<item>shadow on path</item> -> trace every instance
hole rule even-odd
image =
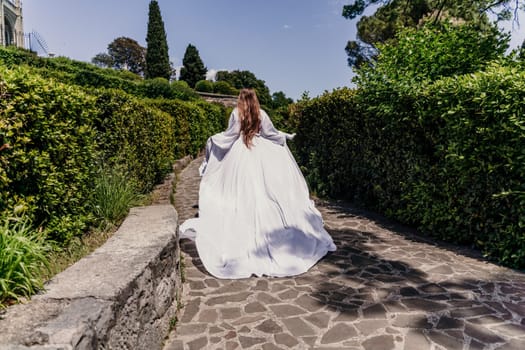
[[[291,278],[253,278],[238,280],[217,280],[204,269],[192,240],[181,240],[181,248],[185,255],[188,274],[185,290],[185,307],[174,337],[164,350],[183,349],[289,349],[418,350],[468,349],[491,350],[525,350],[525,274],[486,262],[477,251],[438,242],[418,236],[417,232],[392,222],[376,214],[357,209],[346,203],[319,201],[317,205],[338,249],[326,256],[306,273]],[[197,211],[198,179],[188,175],[177,186],[178,210],[182,221],[195,215]]]

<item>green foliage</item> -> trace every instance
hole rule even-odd
[[[279,91],[272,94],[272,105],[271,103],[272,108],[276,109],[289,106],[293,103],[293,99],[286,97],[285,93],[281,91]]]
[[[226,81],[218,81],[213,84],[213,92],[215,93],[229,95],[237,95],[239,94],[239,90],[235,88],[229,83]]]
[[[208,80],[199,80],[195,85],[195,90],[201,92],[206,92],[210,93],[213,92],[214,86],[213,82]]]
[[[419,28],[423,22],[437,24],[445,19],[457,23],[467,23],[478,26],[482,31],[486,27],[490,30],[490,22],[488,14],[492,16],[496,14],[498,19],[507,19],[511,17],[510,11],[512,5],[518,6],[519,1],[482,0],[478,1],[463,0],[457,1],[443,1],[421,0],[408,1],[400,0],[355,0],[352,4],[344,5],[342,14],[344,18],[353,19],[363,14],[366,8],[373,6],[377,6],[376,12],[369,16],[361,16],[357,24],[357,40],[348,41],[346,48],[349,65],[360,68],[364,63],[368,63],[378,52],[378,45],[394,39],[399,32],[407,28]]]
[[[71,82],[81,86],[100,88],[100,87],[109,88],[120,89],[125,91],[129,93],[135,94],[138,89],[138,83],[124,79],[102,72],[91,69],[83,69],[75,72],[72,81],[66,78],[64,82]]]
[[[193,89],[191,89],[187,83],[183,81],[172,81],[171,84],[172,93],[172,97],[175,98],[183,100],[192,100],[197,99],[200,97],[195,92]]]
[[[121,170],[115,167],[102,167],[96,177],[93,192],[93,210],[96,220],[103,226],[115,225],[127,215],[129,209],[140,199],[135,182]]]
[[[356,81],[359,85],[367,88],[387,82],[406,82],[406,86],[410,86],[412,81],[435,80],[442,77],[475,72],[482,69],[490,62],[502,58],[508,47],[509,34],[501,34],[495,25],[482,31],[478,25],[467,24],[463,25],[455,25],[445,22],[436,24],[428,24],[419,29],[406,29],[398,34],[396,44],[377,45],[381,53],[378,59],[378,63],[360,69]]]
[[[108,46],[108,53],[100,53],[92,58],[92,63],[100,67],[112,68],[129,71],[135,74],[141,74],[144,72],[145,62],[145,57],[146,49],[138,44],[138,42],[133,39],[125,37],[119,37],[112,41]]]
[[[481,248],[488,255],[496,258],[506,265],[524,268],[525,261],[525,173],[525,71],[512,68],[494,66],[479,74],[443,79],[430,86],[426,94],[424,103],[420,104],[420,114],[418,118],[434,151],[431,167],[421,180],[407,187],[402,200],[409,204],[395,213],[399,218],[416,222],[426,231],[438,232],[441,238],[462,242],[472,242]],[[428,197],[433,198],[432,203],[427,202]]]
[[[183,101],[158,99],[148,102],[151,106],[161,110],[175,117],[175,124],[173,128],[175,142],[173,143],[175,156],[178,158],[188,154],[195,156],[201,151],[209,136],[221,131],[226,127],[228,115],[224,106],[215,104],[211,104],[201,101],[187,102]]]
[[[3,218],[0,222],[0,308],[3,307],[5,302],[10,299],[14,300],[18,300],[22,297],[29,297],[43,287],[43,283],[37,276],[42,268],[48,266],[46,254],[50,248],[44,240],[42,235],[32,229],[31,225],[25,219],[11,219]]]
[[[170,80],[171,76],[171,68],[169,60],[168,48],[166,34],[159,6],[157,0],[152,0],[149,5],[149,11],[147,35],[146,40],[147,44],[146,57],[145,56],[146,63],[145,78],[150,79],[160,77]]]
[[[136,74],[142,74],[144,70],[146,49],[139,44],[136,40],[125,37],[119,37],[112,41],[108,46],[108,54],[112,59],[114,68],[128,70]]]
[[[70,223],[70,217],[81,218],[88,214],[87,203],[91,193],[93,173],[92,166],[98,155],[94,142],[95,132],[92,126],[91,118],[96,112],[94,99],[76,87],[47,81],[33,74],[26,67],[13,70],[0,69],[0,78],[4,83],[5,95],[0,101],[0,143],[8,143],[12,147],[0,153],[1,161],[5,166],[1,173],[0,190],[0,212],[10,215],[14,212],[25,212],[37,223],[47,222],[57,230],[49,233],[50,238],[65,241],[81,232],[75,230],[80,225]]]
[[[198,81],[205,80],[207,71],[207,69],[204,65],[202,60],[200,57],[199,52],[195,46],[189,44],[186,49],[183,59],[183,66],[180,73],[180,80],[187,82],[190,87],[195,87],[195,85]]]
[[[171,165],[174,160],[173,147],[175,141],[173,131],[175,127],[175,118],[154,108],[135,98],[118,90],[102,90],[92,92],[98,96],[96,102],[99,109],[95,122],[95,127],[97,131],[97,143],[101,148],[103,162],[109,166],[120,166],[137,182],[139,190],[145,192],[151,190],[155,184],[161,180],[166,172],[171,169]]]
[[[155,98],[159,97],[168,98],[173,98],[174,96],[170,82],[164,78],[159,77],[157,78],[145,80],[141,87],[141,92],[143,96],[150,98]]]
[[[113,67],[114,65],[114,59],[109,54],[105,53],[98,53],[92,58],[91,62],[96,65],[100,67],[107,68]]]
[[[330,94],[326,93],[318,98],[300,102],[296,107],[293,118],[298,119],[297,136],[293,139],[298,163],[302,165],[302,169],[313,191],[322,196],[345,197],[352,193],[356,193],[359,184],[349,180],[366,169],[355,169],[355,164],[358,164],[361,157],[360,138],[364,131],[363,125],[357,117],[359,113],[353,99],[356,91],[346,89],[339,89]]]
[[[32,295],[41,284],[34,271],[41,270],[42,264],[38,257],[47,249],[43,240],[65,249],[84,244],[80,237],[95,224],[106,224],[122,217],[139,192],[147,192],[170,171],[174,160],[190,153],[196,156],[209,136],[224,129],[226,122],[224,107],[210,104],[203,101],[191,102],[176,100],[171,98],[197,99],[197,95],[184,81],[170,84],[164,79],[156,79],[142,83],[141,78],[133,73],[99,68],[87,63],[73,61],[65,58],[44,59],[22,50],[0,48],[0,217],[26,217],[19,223],[7,222],[0,229],[0,303],[8,299]],[[154,100],[146,100],[141,96],[165,96]]]
[[[120,89],[137,97],[160,98],[158,97],[171,98],[176,98],[184,100],[192,100],[200,98],[184,81],[173,81],[168,87],[164,78],[144,80],[138,75],[126,70],[119,70],[97,67],[91,64],[71,60],[63,57],[53,58],[40,58],[30,53],[23,50],[11,48],[4,48],[0,47],[0,62],[6,62],[6,66],[13,68],[23,64],[31,66],[33,71],[43,77],[53,79],[68,84],[74,84],[87,87]]]
[[[262,105],[271,105],[271,100],[270,91],[263,80],[258,79],[252,72],[248,71],[243,71],[235,70],[230,72],[226,71],[221,71],[217,72],[216,79],[217,82],[223,81],[227,82],[232,86],[237,89],[247,88],[251,88],[255,89],[259,100]]]
[[[374,68],[363,68],[357,80],[359,89],[353,91],[342,89],[315,99],[305,99],[298,104],[293,118],[298,123],[296,140],[298,160],[314,190],[323,195],[345,198],[359,202],[401,221],[415,226],[423,233],[452,242],[475,245],[488,256],[506,265],[521,268],[525,267],[525,132],[525,69],[519,62],[501,58],[507,40],[494,33],[475,31],[473,25],[461,26],[446,26],[443,33],[428,25],[421,31],[408,30],[400,34],[397,47],[384,46]]]

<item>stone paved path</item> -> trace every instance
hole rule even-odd
[[[407,229],[397,226],[378,216],[334,203],[323,203],[318,206],[339,250],[323,259],[307,273],[293,278],[254,278],[239,280],[218,280],[207,273],[200,262],[193,243],[184,239],[181,244],[186,267],[182,309],[175,329],[167,340],[164,350],[226,349],[320,349],[385,350],[394,349],[427,350],[455,349],[466,350],[525,350],[525,274],[488,263],[476,257],[474,253],[420,240]],[[176,208],[182,221],[197,214],[199,178],[196,173],[200,160],[196,159],[180,175],[176,191]]]

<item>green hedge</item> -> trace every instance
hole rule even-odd
[[[408,205],[398,210],[395,216],[418,223],[427,230],[437,232],[444,239],[475,243],[488,254],[511,266],[525,268],[525,71],[507,67],[494,66],[481,73],[444,79],[433,84],[419,102],[420,110],[419,120],[434,151],[434,161],[419,182],[411,184],[402,198]]]
[[[28,68],[22,67],[10,70],[0,66],[0,78],[3,92],[0,101],[0,144],[7,143],[12,147],[0,152],[0,213],[5,215],[25,212],[35,223],[45,223],[51,230],[53,239],[66,240],[85,228],[87,211],[94,172],[93,165],[98,156],[92,119],[97,112],[94,98],[78,88],[46,80],[30,72]]]
[[[174,100],[158,99],[149,101],[150,105],[177,117],[175,123],[175,153],[178,158],[188,154],[195,156],[202,150],[208,137],[216,133],[224,130],[227,124],[228,113],[225,107],[218,104],[212,104],[202,101],[195,101],[191,102]]]
[[[10,47],[6,48],[0,47],[0,64],[13,68],[23,65],[29,66],[38,74],[43,77],[51,78],[66,84],[75,84],[80,86],[96,88],[107,88],[120,89],[127,93],[137,97],[160,98],[174,98],[186,100],[194,100],[200,98],[197,94],[183,82],[176,81],[171,83],[164,79],[143,80],[140,76],[125,70],[119,70],[107,68],[101,68],[89,63],[76,61],[65,57],[49,58],[45,58],[39,57],[28,51]]]
[[[0,66],[0,145],[9,144],[10,148],[0,151],[0,217],[26,215],[36,226],[43,226],[48,237],[60,243],[67,243],[72,237],[82,234],[93,219],[93,206],[91,202],[94,180],[101,169],[112,167],[124,170],[127,176],[139,185],[140,191],[147,192],[170,170],[174,160],[187,154],[197,155],[210,135],[223,129],[226,123],[226,113],[223,107],[198,101],[192,102],[162,99],[154,100],[139,99],[120,90],[85,88],[60,83],[53,79],[44,79],[32,68],[26,66],[10,69]]]
[[[107,166],[122,166],[138,183],[141,191],[146,192],[152,189],[155,184],[159,182],[170,169],[175,157],[174,153],[176,117],[149,106],[145,103],[119,90],[104,89],[91,92],[96,96],[96,103],[98,107],[98,112],[94,117],[94,126],[97,131],[97,138],[96,142],[101,152],[101,161]]]
[[[321,194],[357,201],[404,222],[417,226],[423,233],[457,243],[472,244],[483,250],[485,254],[507,265],[521,268],[525,265],[525,71],[494,64],[483,72],[446,78],[410,89],[394,86],[371,95],[370,91],[341,89],[299,104],[294,117],[298,120],[296,143],[298,158],[313,189]]]

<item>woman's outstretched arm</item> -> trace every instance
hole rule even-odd
[[[261,109],[261,136],[273,142],[281,145],[285,145],[286,140],[291,140],[296,134],[290,134],[277,130],[274,126],[271,120],[265,111]]]

